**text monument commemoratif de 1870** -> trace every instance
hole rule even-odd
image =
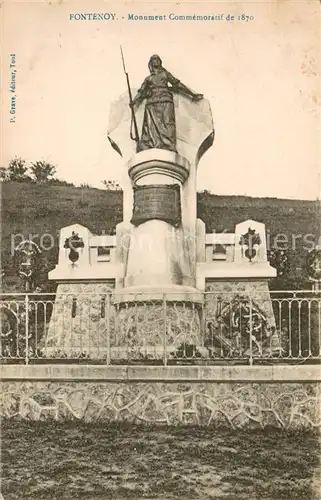
[[[170,353],[183,344],[193,345],[202,352],[208,332],[212,334],[218,324],[218,311],[224,311],[224,296],[227,303],[245,296],[251,296],[257,304],[257,316],[263,315],[268,336],[275,325],[268,289],[268,280],[276,274],[267,261],[265,225],[252,220],[237,223],[234,233],[206,234],[204,221],[197,219],[197,199],[196,180],[199,161],[214,142],[214,129],[210,103],[202,94],[194,93],[175,76],[164,68],[160,57],[154,54],[147,63],[150,73],[136,92],[130,88],[128,75],[124,66],[129,90],[111,105],[108,138],[113,148],[122,156],[123,220],[116,228],[116,236],[107,235],[95,236],[79,223],[61,230],[59,263],[49,276],[58,283],[55,305],[48,336],[47,347],[63,351],[68,344],[68,327],[74,347],[77,337],[81,346],[85,346],[87,341],[100,352],[105,341],[105,319],[101,317],[101,295],[110,292],[112,296],[112,307],[108,307],[111,353],[115,352],[125,346],[130,347],[130,352],[144,354],[162,352],[168,347]],[[79,296],[80,292],[96,294],[97,304],[86,305],[86,299]],[[67,253],[72,238],[78,241],[78,249],[73,252],[73,261]],[[71,318],[61,317],[66,314],[66,301],[70,300]],[[224,342],[231,345],[235,340],[227,333]],[[109,249],[104,259],[99,251],[102,247]],[[77,316],[81,311],[86,320],[77,322]],[[66,294],[75,295],[74,299],[66,299]],[[265,340],[260,329],[260,344]],[[219,334],[222,341],[222,326]],[[206,290],[214,293],[205,295]]]

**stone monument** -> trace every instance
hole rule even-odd
[[[128,99],[127,94],[112,107],[109,135],[111,143],[127,162],[126,179],[124,183],[124,223],[118,227],[119,241],[128,238],[128,250],[123,252],[123,286],[116,291],[115,300],[119,308],[119,338],[133,338],[131,349],[137,348],[144,353],[164,352],[164,337],[170,351],[184,343],[202,346],[200,312],[203,302],[203,295],[196,287],[196,173],[199,160],[213,142],[214,136],[213,122],[209,102],[201,95],[193,92],[163,67],[159,56],[155,55],[150,58],[148,66],[150,71],[130,105],[132,114],[127,113]],[[131,120],[137,135],[133,142],[128,135]],[[163,320],[164,299],[166,303],[166,321]],[[148,312],[146,312],[146,301],[148,301]]]
[[[123,159],[123,222],[116,227],[116,236],[94,236],[80,224],[61,229],[59,263],[49,276],[58,283],[57,295],[45,348],[62,350],[66,352],[88,345],[94,346],[96,355],[106,347],[106,327],[111,332],[108,337],[109,351],[115,358],[123,349],[135,357],[161,357],[164,353],[176,351],[186,344],[194,346],[203,353],[209,336],[219,328],[222,340],[222,330],[219,316],[226,301],[230,302],[236,299],[239,303],[254,295],[258,310],[265,321],[267,330],[275,328],[273,312],[268,290],[268,281],[276,272],[267,262],[264,224],[249,220],[237,225],[235,233],[218,235],[206,234],[205,225],[197,216],[197,169],[200,160],[214,142],[214,128],[209,100],[191,90],[165,69],[159,56],[155,55],[150,58],[148,66],[150,73],[136,92],[130,88],[127,72],[128,91],[111,105],[108,138],[112,146]],[[79,292],[91,294],[91,306],[79,296]],[[231,350],[235,339],[225,336],[224,340]],[[108,307],[103,309],[102,302],[108,294]],[[217,247],[223,249],[218,259]]]

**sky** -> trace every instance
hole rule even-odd
[[[127,89],[118,46],[122,44],[132,86],[137,88],[148,74],[148,58],[156,52],[161,56],[165,67],[189,87],[205,96],[211,103],[215,129],[215,144],[201,159],[198,169],[198,190],[207,189],[216,194],[278,197],[283,198],[314,199],[320,195],[320,120],[321,16],[319,0],[265,0],[253,2],[129,2],[125,3],[61,2],[4,3],[1,14],[2,33],[1,48],[2,61],[1,86],[3,90],[1,106],[1,166],[5,167],[13,156],[23,157],[29,162],[44,159],[56,165],[58,177],[79,184],[84,183],[103,188],[103,179],[120,180],[124,161],[111,147],[106,137],[110,106]],[[113,21],[70,21],[70,13],[113,13],[118,18]],[[15,123],[11,122],[11,55],[15,53],[16,97]],[[168,20],[170,15],[222,15],[223,19],[212,21],[184,21]],[[167,15],[166,21],[128,21],[128,14],[145,15]],[[248,21],[226,19],[227,14],[251,16]]]

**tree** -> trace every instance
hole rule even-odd
[[[3,181],[7,181],[8,179],[8,169],[4,167],[0,167],[0,180]]]
[[[27,175],[28,167],[26,164],[26,160],[23,159],[18,157],[14,157],[9,163],[9,165],[7,169],[7,178],[6,180],[22,182],[30,181],[30,177]]]
[[[55,176],[56,172],[56,167],[48,162],[41,160],[36,162],[32,163],[30,169],[35,181],[42,184],[44,183],[48,183]]]

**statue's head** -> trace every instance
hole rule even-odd
[[[162,61],[160,57],[156,54],[155,54],[151,56],[148,65],[150,71],[151,71],[155,68],[160,68],[162,65]]]

